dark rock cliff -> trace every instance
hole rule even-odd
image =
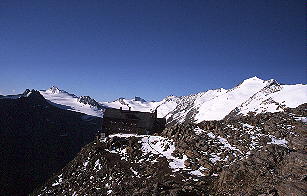
[[[0,153],[0,195],[6,196],[17,195],[27,195],[44,182],[54,173],[65,166],[68,162],[72,160],[84,145],[92,141],[100,125],[100,121],[97,117],[89,121],[84,121],[81,117],[85,115],[83,114],[59,109],[49,104],[39,92],[31,90],[26,93],[27,94],[16,99],[8,99],[4,98],[0,99],[0,144],[1,148]]]

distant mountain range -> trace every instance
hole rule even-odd
[[[120,98],[112,102],[102,101],[97,101],[88,96],[78,96],[69,93],[54,86],[46,90],[39,91],[50,103],[57,107],[86,114],[92,116],[103,117],[103,112],[106,107],[127,109],[130,108],[135,111],[152,112],[157,109],[158,117],[165,117],[169,123],[183,122],[187,121],[200,122],[206,120],[220,120],[230,115],[245,115],[250,112],[259,113],[283,111],[286,107],[293,108],[307,102],[307,84],[301,84],[287,85],[278,83],[276,80],[263,80],[256,77],[252,77],[243,81],[242,83],[230,89],[216,89],[185,96],[169,96],[160,101],[146,101],[138,96],[133,99]],[[14,98],[19,97],[16,95],[10,97]]]

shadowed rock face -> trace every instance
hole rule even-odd
[[[91,121],[83,121],[81,118],[83,114],[62,110],[51,105],[41,96],[39,91],[27,91],[27,96],[22,96],[17,99],[8,99],[4,98],[0,99],[0,144],[1,148],[0,153],[0,195],[27,195],[44,182],[54,173],[65,166],[70,161],[71,161],[84,145],[93,140],[99,125],[100,119],[94,119]]]
[[[207,121],[197,124],[190,123],[186,124],[180,124],[167,128],[158,136],[141,135],[128,136],[119,134],[95,141],[85,146],[72,162],[51,178],[39,189],[32,195],[43,195],[47,193],[54,195],[156,195],[238,195],[250,196],[306,195],[306,149],[306,126],[298,117],[306,116],[306,105],[294,109],[290,109],[280,113],[269,113],[237,117],[219,121]]]
[[[103,108],[101,105],[89,96],[83,96],[79,97],[78,101],[81,103],[87,104],[98,108],[100,109]]]

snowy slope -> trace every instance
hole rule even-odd
[[[69,93],[65,91],[61,90],[54,86],[47,90],[43,90],[39,91],[44,97],[46,99],[52,103],[53,105],[62,109],[65,109],[86,114],[92,116],[103,117],[103,109],[99,108],[96,107],[89,104],[85,104],[79,101],[81,99],[75,95]]]
[[[204,104],[204,103],[213,99],[225,93],[228,90],[222,89],[217,89],[213,90],[208,90],[208,91],[190,95],[188,96],[183,96],[179,98],[177,107],[166,116],[170,119],[170,122],[177,123],[175,122],[193,121],[194,121],[195,116],[198,112],[200,106]]]
[[[249,112],[261,113],[268,112],[275,112],[282,111],[286,107],[294,108],[302,104],[307,102],[307,85],[300,84],[292,85],[281,85],[275,82],[267,86],[238,107],[236,110],[237,113],[245,115]]]
[[[239,105],[244,102],[256,93],[272,82],[271,80],[267,81],[264,81],[256,77],[254,77],[244,81],[239,85],[227,91],[223,94],[205,102],[199,107],[197,115],[196,114],[195,119],[198,123],[204,120],[220,120],[224,118],[228,114]]]

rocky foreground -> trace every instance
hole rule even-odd
[[[120,134],[112,135],[106,138],[99,138],[83,148],[77,157],[39,189],[35,191],[33,195],[176,195],[257,195],[261,196],[294,195],[307,195],[307,129],[306,125],[307,103],[294,109],[288,109],[284,112],[274,113],[267,113],[255,115],[251,113],[246,116],[228,116],[222,121],[207,121],[197,124],[180,124],[165,129],[161,135],[138,135]]]

